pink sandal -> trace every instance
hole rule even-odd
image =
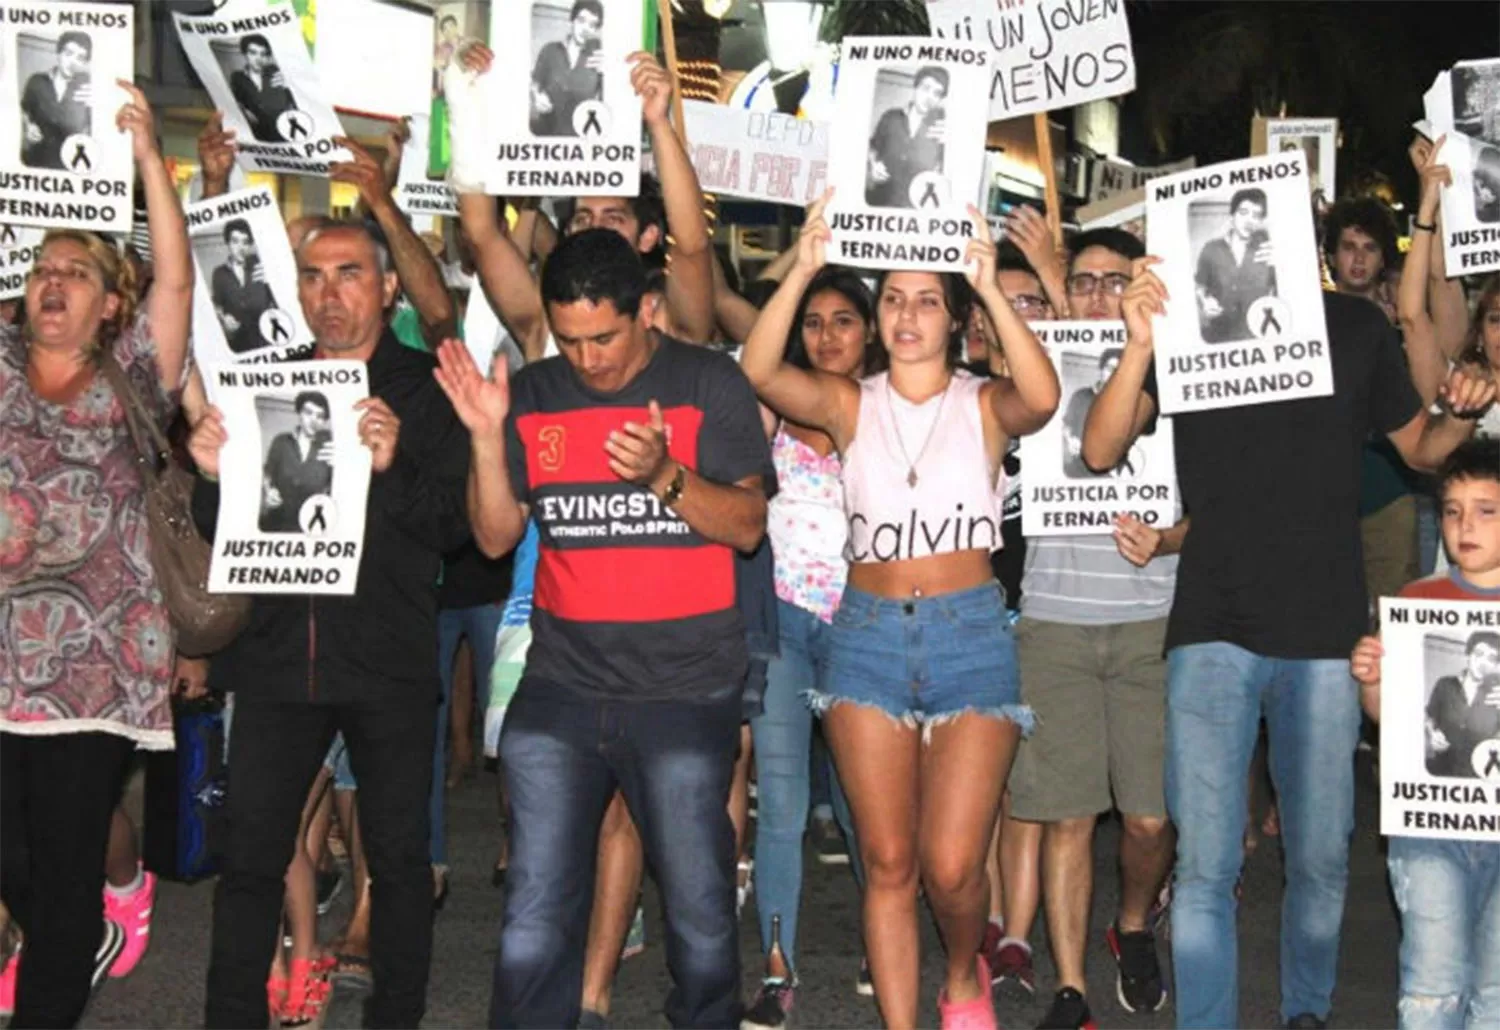
[[[991,982],[989,967],[982,955],[976,955],[976,976],[981,992],[974,998],[964,1002],[954,1003],[947,1000],[945,991],[940,994],[938,1005],[942,1030],[999,1030],[989,988]]]

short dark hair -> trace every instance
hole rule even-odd
[[[582,300],[597,304],[609,300],[620,314],[633,317],[639,313],[642,298],[647,291],[647,274],[639,254],[619,233],[609,229],[591,228],[563,237],[544,263],[540,285],[544,304],[569,304]]]
[[[1481,481],[1500,482],[1500,439],[1475,438],[1465,442],[1451,452],[1438,471],[1439,498],[1443,496],[1451,484],[1461,481]]]
[[[1101,371],[1111,362],[1117,362],[1121,360],[1123,356],[1123,348],[1117,347],[1106,348],[1101,354],[1097,365]]]
[[[580,12],[587,11],[594,14],[598,20],[602,23],[604,19],[604,13],[602,0],[575,0],[572,6],[569,17],[570,21],[576,19]]]
[[[812,298],[821,293],[834,292],[846,298],[869,330],[874,327],[875,311],[874,300],[864,279],[851,269],[838,266],[825,266],[811,280],[800,298],[788,340],[785,361],[800,368],[811,369],[812,364],[802,337],[801,326]],[[877,333],[866,344],[864,367],[860,371],[866,376],[883,370],[888,364],[888,356]]]
[[[1471,654],[1479,646],[1487,646],[1500,654],[1500,633],[1492,630],[1479,630],[1470,634],[1465,647],[1465,655]]]
[[[644,258],[648,265],[654,266],[664,264],[665,240],[667,230],[664,202],[658,178],[648,173],[641,173],[637,195],[627,199],[642,232],[649,226],[658,227],[660,240],[651,253]],[[577,197],[560,198],[555,207],[558,217],[560,235],[566,234],[577,206]]]
[[[950,83],[948,71],[940,66],[926,66],[916,72],[913,82],[913,89],[919,87],[924,79],[934,79],[939,83],[946,97]]]
[[[259,45],[269,54],[274,52],[268,40],[264,35],[257,33],[252,33],[241,37],[239,44],[239,48],[242,54],[248,55],[248,48],[252,45]]]
[[[1003,272],[1008,271],[1021,272],[1039,278],[1034,266],[1014,242],[1007,240],[1002,240],[996,248],[996,272]]]
[[[331,407],[326,395],[318,391],[304,391],[297,394],[294,400],[294,411],[300,415],[303,406],[310,403],[320,408],[324,417],[328,419],[331,415]]]
[[[1393,271],[1397,262],[1397,227],[1393,216],[1385,205],[1373,197],[1351,197],[1339,201],[1332,206],[1325,219],[1324,250],[1331,265],[1336,255],[1344,229],[1354,228],[1371,237],[1380,248],[1385,271]]]
[[[58,38],[55,52],[59,53],[70,44],[78,45],[91,59],[92,53],[92,40],[89,34],[81,31],[69,31],[61,34]]]
[[[1232,195],[1229,207],[1229,211],[1232,216],[1243,203],[1247,201],[1257,204],[1264,215],[1268,210],[1268,200],[1265,191],[1257,187],[1241,188]]]
[[[225,224],[222,231],[222,237],[225,243],[230,242],[231,235],[236,232],[243,233],[253,244],[254,236],[247,220],[242,218],[235,218]]]
[[[447,14],[442,17],[439,22],[439,27],[444,28],[450,24],[457,25],[457,17],[451,14]]]
[[[1079,232],[1066,241],[1070,267],[1085,250],[1095,247],[1103,248],[1130,261],[1134,261],[1145,255],[1145,245],[1139,238],[1127,231],[1116,227],[1101,227]]]
[[[940,283],[945,305],[951,318],[956,322],[956,328],[950,333],[947,357],[949,366],[956,368],[963,355],[968,324],[973,310],[975,295],[973,289],[962,274],[951,272],[935,273]],[[877,304],[886,282],[894,270],[887,269],[878,273],[874,294]],[[876,319],[878,329],[878,305]]]

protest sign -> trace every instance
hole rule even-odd
[[[1479,274],[1500,270],[1500,147],[1456,133],[1448,133],[1436,157],[1438,162],[1447,166],[1451,174],[1451,185],[1443,187],[1440,194],[1445,267],[1450,277]]]
[[[0,35],[0,221],[6,224],[70,228],[127,234],[131,228],[134,169],[130,135],[116,129],[116,114],[131,97],[116,81],[134,81],[134,33],[132,8],[111,3],[61,2],[54,0],[4,0],[0,7],[4,30]]]
[[[1490,602],[1464,602],[1382,597],[1380,715],[1381,832],[1386,835],[1500,842],[1500,606]]]
[[[237,160],[248,171],[327,176],[329,162],[351,160],[349,152],[332,141],[346,132],[327,99],[303,38],[301,24],[289,0],[229,0],[211,15],[202,18],[173,13],[179,39],[190,62],[224,119],[224,126],[237,132]]]
[[[1029,536],[1111,534],[1116,516],[1133,515],[1159,530],[1174,524],[1178,508],[1171,419],[1158,419],[1153,431],[1141,436],[1113,470],[1100,474],[1093,473],[1082,460],[1082,439],[1087,415],[1097,395],[1117,367],[1125,342],[1125,325],[1115,321],[1031,322],[1032,330],[1049,354],[1059,377],[1063,400],[1056,415],[1042,429],[1021,441],[1021,459],[1026,477],[1021,507],[1023,534]]]
[[[828,255],[829,263],[868,268],[962,270],[967,242],[976,234],[966,206],[979,201],[984,184],[985,104],[982,89],[989,55],[986,48],[913,37],[857,37],[844,40],[836,114],[830,133],[829,181],[836,189],[825,216],[833,236]]]
[[[1155,348],[1161,412],[1166,413],[1245,406],[1332,394],[1333,380],[1304,155],[1300,150],[1190,170],[1147,183],[1148,251],[1163,260],[1156,270],[1169,294],[1165,315],[1155,317]]]
[[[27,275],[40,251],[40,246],[45,233],[44,229],[4,224],[0,224],[0,301],[22,297],[25,293]]]
[[[1007,0],[932,0],[926,7],[933,35],[947,40],[980,45],[989,50],[989,121],[996,121],[1067,107],[1131,92],[1135,87],[1135,64],[1123,0],[1036,0],[1022,4]]]
[[[1458,62],[1450,71],[1440,72],[1424,96],[1424,107],[1426,118],[1438,133],[1459,133],[1478,141],[1500,147],[1500,59]]]
[[[1078,208],[1074,214],[1081,231],[1097,228],[1121,228],[1145,242],[1146,235],[1145,200],[1145,189],[1142,187]]]
[[[515,373],[525,364],[525,359],[518,345],[495,313],[476,277],[468,295],[463,326],[463,337],[465,345],[481,373],[488,377],[497,351],[506,350],[508,371]]]
[[[204,364],[287,361],[308,356],[313,339],[299,302],[296,265],[279,209],[270,190],[263,186],[188,204],[185,211],[198,282],[194,297],[192,344],[196,359]]]
[[[471,131],[487,133],[483,177],[488,193],[509,196],[586,195],[635,196],[639,190],[641,146],[641,103],[630,82],[629,54],[641,48],[643,10],[635,3],[594,6],[573,4],[570,0],[533,0],[529,3],[493,4],[490,40],[495,55],[492,70],[481,80],[488,95],[489,117]]]
[[[208,588],[218,593],[353,594],[356,590],[371,469],[371,451],[359,440],[357,403],[368,396],[368,367],[361,361],[318,360],[267,366],[204,366],[204,380],[211,400],[222,413],[227,440],[220,454],[220,504]]]
[[[774,112],[755,111],[691,100],[683,102],[688,147],[702,189],[706,193],[801,207],[817,199],[827,186],[829,124]]]
[[[1252,154],[1278,154],[1300,149],[1305,156],[1309,175],[1310,190],[1314,198],[1329,203],[1337,196],[1335,179],[1338,135],[1338,120],[1334,118],[1302,119],[1298,118],[1264,118],[1264,137],[1262,142],[1259,133],[1252,129]]]
[[[410,137],[403,147],[395,194],[396,205],[402,210],[415,216],[457,216],[456,194],[446,182],[429,178],[429,117],[425,114],[413,114],[408,119]]]
[[[1196,157],[1189,157],[1184,159],[1159,166],[1143,167],[1117,161],[1102,159],[1091,162],[1092,167],[1089,191],[1089,202],[1102,201],[1123,193],[1127,193],[1140,189],[1150,180],[1196,167]]]

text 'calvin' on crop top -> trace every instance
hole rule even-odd
[[[879,562],[916,559],[969,550],[992,552],[1002,547],[1003,472],[992,471],[985,444],[981,410],[981,390],[986,380],[956,369],[947,388],[919,405],[906,400],[890,386],[887,372],[862,380],[856,433],[844,456],[843,479],[849,538],[846,554],[851,562]]]

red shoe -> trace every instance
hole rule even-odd
[[[123,949],[108,970],[109,978],[120,978],[129,975],[138,964],[149,946],[152,914],[157,884],[157,875],[143,871],[143,882],[136,890],[124,897],[118,896],[106,886],[104,893],[104,909],[106,918],[118,924],[124,933],[125,941]]]
[[[979,995],[969,1001],[958,1003],[949,1002],[946,998],[946,991],[940,994],[938,1005],[942,1030],[999,1030],[988,985],[991,983],[989,968],[983,955],[976,955],[976,976],[981,989]]]
[[[9,1018],[14,1013],[17,980],[20,955],[18,951],[0,970],[0,1017]]]

